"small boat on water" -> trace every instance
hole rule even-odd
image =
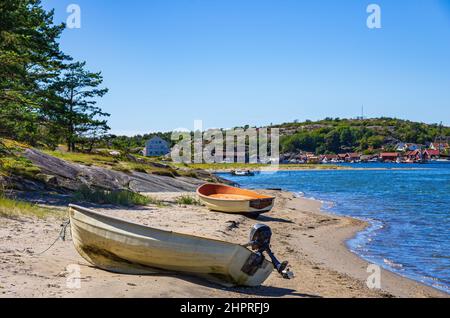
[[[231,174],[235,176],[253,176],[256,174],[253,171],[249,170],[235,170],[231,171]]]
[[[429,161],[432,163],[449,163],[450,165],[450,159],[433,159]]]
[[[225,286],[259,286],[265,281],[275,268],[286,278],[291,278],[292,274],[287,269],[287,262],[279,263],[270,250],[270,228],[264,225],[256,225],[252,231],[250,243],[244,246],[227,242],[161,230],[141,225],[105,215],[79,206],[71,205],[69,212],[72,236],[74,245],[79,254],[90,263],[102,269],[113,272],[129,274],[148,274],[169,271],[185,273],[200,276]],[[263,252],[267,253],[273,262],[264,259]],[[255,252],[245,247],[250,245]]]
[[[211,210],[216,211],[230,213],[249,213],[258,214],[268,212],[273,208],[275,197],[260,194],[256,192],[221,184],[204,184],[197,189],[197,194],[202,202]]]

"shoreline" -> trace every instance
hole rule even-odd
[[[356,251],[352,249],[350,242],[357,239],[359,235],[364,237],[369,234],[378,230],[380,228],[374,220],[367,220],[353,216],[340,214],[336,212],[334,212],[329,208],[325,207],[325,204],[330,203],[330,201],[325,201],[313,198],[310,198],[300,195],[298,196],[307,200],[317,201],[321,203],[321,207],[320,211],[324,214],[334,216],[351,219],[357,222],[361,222],[365,225],[361,229],[355,230],[354,234],[345,240],[344,244],[347,250],[362,260],[369,264],[373,264],[378,266],[384,270],[401,277],[431,288],[448,295],[450,298],[450,290],[448,293],[445,289],[441,289],[432,285],[414,278],[412,273],[411,276],[405,274],[403,275],[392,268],[390,268],[385,264],[380,264],[380,261],[376,264],[367,259]],[[397,264],[395,259],[390,261],[390,259],[386,260],[393,264]],[[297,192],[291,192],[295,195],[297,195]]]
[[[323,211],[321,202],[296,196],[291,192],[271,190],[261,190],[261,192],[277,196],[274,209],[255,220],[242,215],[211,212],[202,206],[179,205],[174,202],[176,198],[183,194],[195,196],[192,192],[184,193],[160,192],[146,194],[167,204],[167,206],[150,205],[138,208],[128,208],[109,206],[85,205],[106,214],[123,218],[147,226],[241,244],[246,244],[251,227],[256,223],[264,223],[271,227],[273,235],[271,244],[276,255],[280,260],[288,260],[296,276],[291,280],[285,280],[274,271],[262,286],[251,288],[224,288],[195,277],[179,273],[146,275],[125,275],[103,271],[89,264],[75,251],[69,234],[67,242],[58,241],[52,249],[42,255],[37,254],[47,248],[59,233],[62,219],[53,217],[46,219],[24,218],[16,219],[0,218],[0,297],[78,297],[168,297],[207,298],[214,297],[237,298],[282,297],[294,298],[315,297],[383,298],[396,297],[450,297],[443,292],[381,268],[381,289],[369,289],[366,285],[368,262],[347,249],[346,241],[365,228],[367,223],[352,218],[339,216]],[[81,288],[73,289],[65,287],[70,274],[66,267],[70,265],[79,265]]]
[[[334,259],[332,266],[337,269],[341,269],[355,277],[362,280],[367,278],[371,274],[361,270],[374,263],[372,263],[364,258],[356,252],[352,251],[348,243],[358,235],[368,230],[373,225],[368,221],[363,220],[354,217],[337,214],[323,208],[324,202],[316,199],[304,198],[306,200],[317,201],[320,205],[320,213],[326,216],[331,216],[341,218],[346,223],[342,228],[338,228],[335,236],[339,242],[330,242],[332,247],[325,247],[328,249],[337,248],[342,250],[339,254],[351,260],[354,265],[350,266],[338,258]],[[405,275],[400,274],[388,269],[381,265],[375,264],[381,268],[381,289],[385,290],[399,297],[415,297],[411,290],[421,293],[428,293],[438,295],[438,297],[450,297],[449,293],[414,279]],[[320,260],[325,260],[320,255],[322,251],[313,250],[309,252]]]
[[[379,266],[383,270],[398,276],[402,278],[410,280],[424,286],[429,287],[450,297],[450,290],[447,291],[445,288],[441,288],[434,286],[429,282],[422,281],[418,278],[416,278],[420,275],[413,273],[402,273],[393,266],[402,267],[402,265],[396,262],[396,259],[383,259],[383,263],[380,262],[380,260],[376,261],[371,261],[369,257],[365,258],[364,256],[359,254],[357,251],[352,249],[350,242],[357,239],[359,235],[367,238],[367,234],[368,235],[379,230],[379,226],[372,220],[367,220],[359,219],[355,217],[347,216],[347,217],[355,219],[367,223],[367,226],[361,230],[356,232],[353,237],[351,237],[345,241],[345,245],[348,250],[353,254],[364,261],[369,264],[373,264]],[[433,280],[433,277],[429,277],[429,280]],[[394,265],[389,267],[389,264]]]
[[[342,166],[337,168],[333,167],[327,168],[318,168],[298,167],[294,167],[274,169],[268,168],[270,169],[262,168],[264,169],[257,168],[251,169],[251,167],[248,169],[258,173],[263,173],[267,172],[268,173],[276,171],[277,172],[302,171],[368,171],[366,170],[373,171],[379,171],[402,170],[429,170],[434,168],[426,168],[410,167],[400,168],[402,167],[396,168],[387,168],[377,167],[369,168],[371,167],[358,168]],[[208,172],[214,174],[221,174],[225,173],[229,174],[236,169],[230,168],[224,168],[222,169],[204,169]]]

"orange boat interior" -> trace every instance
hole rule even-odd
[[[206,184],[198,189],[199,194],[212,198],[224,200],[244,200],[267,199],[273,199],[273,197],[260,194],[256,193],[257,192],[242,189],[223,185],[210,184]]]

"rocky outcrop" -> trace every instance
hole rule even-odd
[[[21,190],[41,190],[43,184],[50,189],[65,191],[73,191],[78,189],[83,185],[110,190],[128,189],[137,192],[177,192],[194,191],[198,185],[202,184],[204,181],[198,179],[187,177],[172,177],[149,174],[134,171],[129,173],[122,172],[100,167],[92,166],[88,166],[72,163],[46,154],[34,149],[26,149],[23,155],[31,161],[36,166],[40,168],[41,173],[36,176],[37,181],[20,181]]]

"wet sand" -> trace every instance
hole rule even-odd
[[[156,193],[148,194],[164,201],[167,206],[151,206],[135,209],[126,209],[114,207],[93,207],[102,212],[153,227],[243,244],[247,242],[249,231],[254,223],[266,223],[273,230],[272,247],[278,258],[289,261],[296,276],[291,280],[285,280],[275,271],[262,286],[255,288],[225,288],[198,278],[177,274],[159,274],[144,276],[125,275],[107,272],[96,268],[80,257],[73,247],[69,232],[65,242],[59,241],[46,253],[37,255],[54,241],[60,230],[60,225],[66,217],[51,217],[43,220],[34,218],[0,219],[0,297],[236,297],[240,298],[257,297],[449,297],[449,295],[427,286],[384,270],[381,271],[381,289],[369,289],[366,284],[368,263],[349,251],[345,245],[345,241],[367,226],[364,222],[349,218],[335,216],[322,212],[320,202],[303,198],[297,198],[289,192],[263,191],[277,196],[275,209],[255,220],[245,216],[211,212],[202,206],[180,206],[175,203],[175,199],[181,193]],[[80,288],[72,284],[70,269],[74,263],[80,270]]]

